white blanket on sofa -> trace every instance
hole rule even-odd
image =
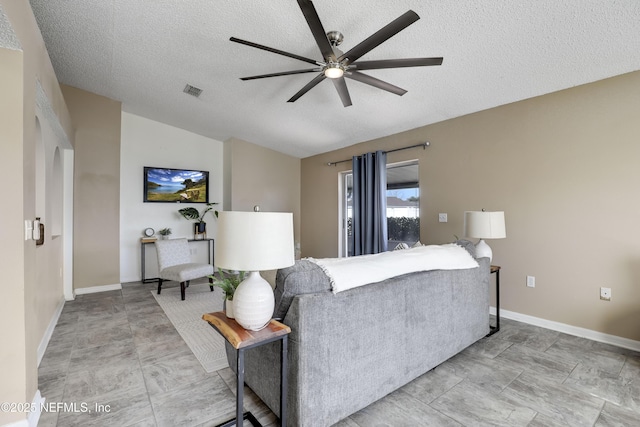
[[[420,271],[437,270],[469,269],[478,267],[477,261],[461,246],[452,243],[441,245],[429,245],[410,249],[385,252],[377,254],[343,258],[307,259],[320,266],[330,279],[333,293],[337,293],[360,286],[381,281],[393,277],[408,273]]]

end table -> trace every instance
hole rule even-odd
[[[486,336],[490,336],[494,334],[500,330],[500,272],[501,266],[490,265],[490,274],[496,274],[496,326],[490,326],[490,332]]]
[[[243,413],[244,381],[244,351],[256,347],[281,339],[281,374],[280,397],[280,426],[286,426],[287,380],[287,356],[288,334],[292,331],[289,327],[273,319],[265,328],[259,331],[246,330],[233,319],[227,317],[223,311],[204,314],[201,318],[206,321],[236,349],[237,361],[237,368],[236,417],[216,427],[230,427],[238,424],[236,420],[249,420],[253,426],[262,427],[254,415],[249,412]]]

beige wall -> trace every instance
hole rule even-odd
[[[502,266],[501,306],[507,310],[640,341],[640,244],[636,236],[637,220],[640,216],[640,199],[637,195],[640,178],[638,136],[640,132],[640,71],[431,125],[302,160],[302,240],[303,256],[337,256],[338,171],[350,169],[349,163],[330,168],[326,163],[377,149],[391,149],[429,140],[432,145],[425,150],[415,149],[389,154],[389,162],[419,158],[421,194],[421,241],[429,243],[449,242],[462,233],[463,211],[468,210],[505,210],[508,238],[489,242],[494,252],[494,263]],[[599,287],[612,287],[612,302],[599,301]],[[536,276],[536,288],[525,287],[525,275]],[[439,212],[448,212],[449,223],[437,223]]]
[[[11,199],[11,209],[0,209],[0,259],[3,279],[8,286],[2,286],[0,292],[0,343],[0,378],[0,401],[11,402],[31,402],[37,390],[37,349],[44,335],[43,324],[37,320],[44,316],[53,317],[51,307],[57,305],[55,299],[61,295],[61,290],[56,295],[39,293],[40,285],[37,280],[42,261],[54,258],[43,253],[52,251],[52,244],[39,248],[37,256],[34,240],[24,240],[24,221],[34,219],[36,215],[35,189],[36,185],[35,149],[36,143],[36,81],[40,82],[57,120],[72,143],[70,118],[28,1],[0,0],[0,6],[23,50],[13,51],[0,48],[0,142],[0,169],[5,180],[9,180],[17,191]],[[24,419],[27,414],[0,412],[0,425]]]
[[[296,242],[300,242],[300,159],[296,158],[235,138],[225,141],[224,153],[225,161],[225,210],[250,211],[258,204],[263,212],[292,212],[294,219],[294,234]]]
[[[61,86],[76,129],[75,138],[74,207],[74,289],[98,286],[120,284],[119,222],[120,212],[120,149],[121,127],[121,103],[110,99],[68,86]]]
[[[0,390],[0,402],[24,401],[33,397],[27,397],[27,385],[25,381],[27,374],[27,362],[26,347],[24,253],[22,249],[24,245],[22,195],[17,191],[13,209],[0,208],[0,239],[3,243],[0,248],[0,268],[3,272],[3,281],[6,285],[0,286],[0,363],[3,381]],[[0,177],[4,182],[11,181],[16,188],[22,187],[22,134],[23,130],[22,101],[23,57],[22,52],[0,48],[0,92],[2,96],[0,102],[0,165]],[[23,418],[23,415],[0,412],[0,425]]]

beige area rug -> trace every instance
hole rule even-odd
[[[206,372],[212,372],[228,366],[225,350],[225,340],[206,321],[202,320],[202,314],[222,310],[223,304],[223,295],[220,289],[216,288],[211,292],[208,284],[191,284],[186,290],[186,301],[181,301],[179,287],[163,289],[161,294],[157,295],[156,291],[151,292],[172,323],[201,364]]]

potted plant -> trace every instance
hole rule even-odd
[[[203,237],[206,237],[206,223],[204,219],[207,213],[213,210],[213,214],[217,219],[219,212],[213,209],[213,206],[219,203],[207,203],[205,209],[200,213],[195,207],[189,207],[183,208],[178,211],[185,219],[194,220],[197,222],[194,225],[194,238],[198,238],[198,235],[203,235]]]
[[[233,296],[238,286],[244,279],[246,272],[241,271],[236,274],[226,273],[220,268],[218,268],[218,276],[215,275],[207,276],[213,280],[213,285],[221,288],[225,296],[225,305],[224,309],[227,317],[234,318],[233,309]]]
[[[161,235],[161,239],[166,240],[172,233],[172,232],[171,228],[164,228],[160,230],[157,233]]]

